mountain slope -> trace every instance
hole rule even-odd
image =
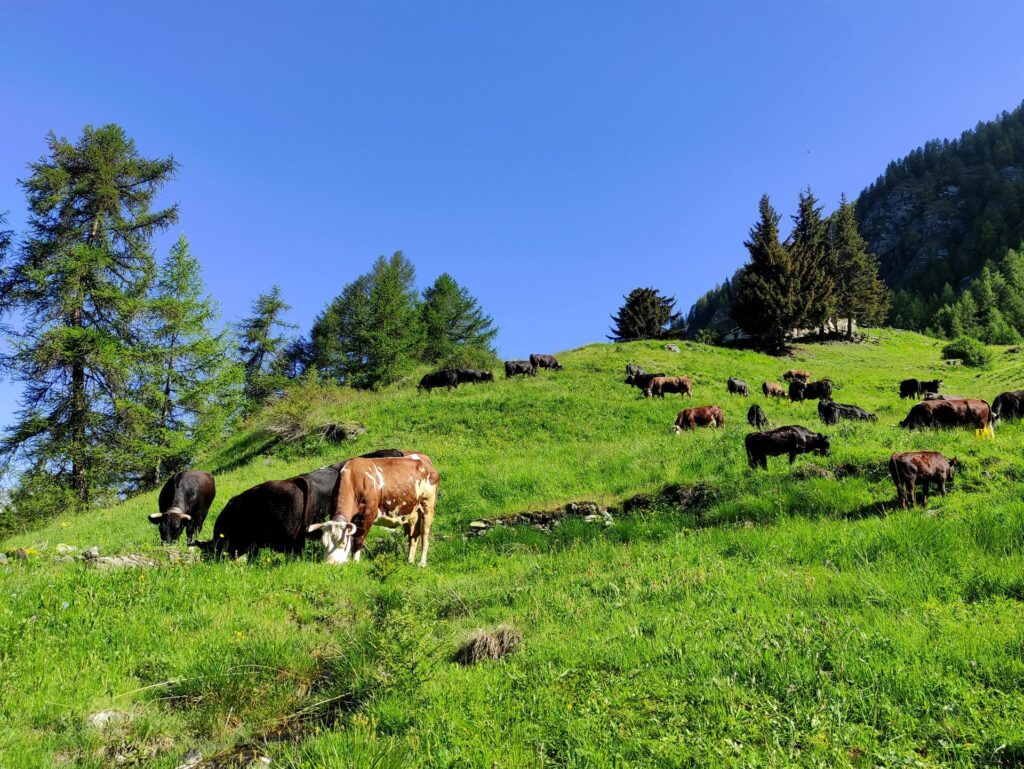
[[[0,549],[28,548],[28,559],[0,564],[0,767],[55,764],[177,766],[193,746],[217,767],[267,754],[279,766],[586,766],[987,764],[1024,754],[1024,669],[1018,652],[1024,642],[1024,514],[1017,483],[1024,475],[1024,427],[1000,425],[995,442],[979,440],[969,431],[907,433],[893,427],[911,405],[896,396],[896,382],[905,375],[943,377],[949,391],[991,396],[1024,382],[1019,356],[1000,350],[996,365],[983,373],[942,365],[937,340],[881,330],[879,345],[809,345],[787,360],[687,343],[677,355],[653,343],[593,345],[560,355],[566,371],[425,395],[407,381],[376,395],[346,392],[288,404],[319,419],[364,421],[370,431],[348,446],[269,447],[257,420],[204,463],[217,474],[218,492],[205,533],[230,495],[260,481],[292,475],[374,447],[399,446],[429,453],[442,474],[434,543],[426,571],[405,565],[388,534],[372,534],[370,558],[342,569],[325,566],[312,543],[301,560],[266,556],[253,563],[185,562],[142,571],[105,572],[54,559],[57,542],[168,560],[145,516],[155,503],[152,493],[9,540]],[[466,540],[465,527],[473,519],[591,499],[609,503],[668,484],[702,484],[698,506],[681,509],[670,498],[628,515],[615,510],[612,526],[567,520],[550,533],[513,526]],[[839,398],[878,412],[878,422],[821,427],[814,405],[726,396],[725,377],[742,375],[754,389],[793,366],[835,379]],[[884,467],[891,450],[935,448],[965,461],[949,496],[910,512],[888,509],[894,493]],[[802,423],[832,435],[831,456],[773,461],[767,473],[747,470],[742,442],[749,403],[760,402],[776,424]],[[682,399],[645,400],[621,382],[626,361],[695,377],[695,404],[721,403],[728,426],[679,436],[668,432]],[[501,661],[463,668],[450,655],[471,630],[508,622],[523,632],[523,650]],[[103,729],[90,728],[86,717],[101,711],[120,713]]]

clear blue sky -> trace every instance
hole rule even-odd
[[[853,198],[894,159],[930,138],[950,137],[1024,100],[1024,7],[1018,2],[572,2],[146,3],[5,1],[0,16],[0,204],[16,228],[24,221],[24,198],[15,181],[43,151],[46,131],[77,138],[84,124],[120,123],[146,155],[174,154],[182,169],[163,197],[181,204],[181,224],[158,243],[160,254],[181,231],[187,235],[227,320],[240,318],[255,295],[277,282],[293,307],[290,319],[306,330],[316,313],[378,255],[401,249],[414,261],[421,286],[446,270],[476,295],[501,328],[497,346],[505,358],[559,350],[602,339],[624,292],[649,284],[676,296],[682,309],[744,262],[743,242],[763,191],[788,215],[801,188],[809,184],[830,209],[843,191]],[[14,400],[10,384],[0,390],[0,423],[7,422]]]

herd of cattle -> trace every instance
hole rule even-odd
[[[201,542],[197,539],[216,493],[214,477],[205,471],[182,471],[167,481],[158,498],[159,512],[149,515],[165,544],[174,543],[185,531],[187,542],[215,555],[256,555],[263,547],[290,554],[300,554],[309,538],[320,538],[328,563],[359,561],[368,533],[374,525],[404,529],[408,545],[408,562],[426,564],[440,478],[429,457],[421,453],[387,449],[361,455],[289,479],[263,482],[231,498],[216,520],[212,540]],[[922,398],[899,425],[906,428],[941,427],[990,428],[997,419],[1024,418],[1024,390],[1003,392],[992,402],[940,393],[941,380],[906,379],[899,384],[900,398]],[[749,467],[766,469],[768,456],[788,456],[791,465],[799,454],[829,455],[829,437],[796,424],[770,429],[765,411],[756,403],[748,409],[747,420],[757,430],[744,438]],[[915,505],[915,486],[921,483],[925,505],[930,482],[943,496],[960,463],[931,450],[893,453],[888,466],[901,506]],[[762,382],[762,393],[769,398],[788,398],[794,402],[817,399],[820,419],[830,426],[844,419],[875,421],[876,417],[859,407],[831,401],[834,385],[828,378],[811,382],[811,372],[790,369],[781,376],[789,388],[775,382]],[[694,389],[690,377],[647,372],[637,365],[627,363],[625,383],[640,389],[646,398],[675,393],[692,398]],[[494,381],[492,372],[475,369],[446,369],[425,375],[418,385],[420,389],[455,388],[461,383]],[[726,425],[722,407],[715,405],[682,409],[677,415],[673,430],[678,433],[704,426],[720,428]],[[505,362],[506,377],[536,374],[539,368],[563,369],[555,356],[532,354],[529,360]],[[742,379],[731,377],[726,380],[726,393],[747,397],[751,389]]]

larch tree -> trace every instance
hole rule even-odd
[[[424,291],[420,312],[424,336],[423,360],[452,367],[477,363],[483,364],[494,359],[493,341],[497,333],[491,318],[485,314],[474,297],[445,272],[437,278],[433,284]]]
[[[156,196],[177,169],[172,157],[150,159],[141,156],[121,127],[112,124],[96,128],[87,125],[76,142],[49,133],[46,155],[30,165],[31,175],[20,183],[27,197],[30,214],[27,233],[20,247],[4,262],[0,284],[0,310],[13,321],[6,335],[10,351],[1,359],[4,372],[24,385],[17,421],[7,431],[1,446],[4,455],[49,476],[51,485],[70,487],[77,505],[87,505],[95,488],[111,488],[124,474],[117,451],[111,449],[121,444],[125,427],[119,413],[118,402],[126,396],[139,355],[140,326],[155,268],[149,241],[177,220],[177,207],[153,208]]]
[[[752,228],[745,244],[749,254],[749,261],[744,267],[735,287],[736,298],[732,308],[732,317],[759,348],[776,353],[785,350],[790,332],[802,315],[796,295],[797,280],[790,253],[779,241],[779,215],[772,206],[767,195],[763,195],[759,204],[759,220]]]
[[[672,332],[681,330],[683,322],[680,313],[675,312],[675,297],[663,296],[656,288],[634,288],[628,295],[623,297],[624,303],[615,315],[611,316],[613,324],[609,338],[614,341],[625,341],[664,338]]]
[[[285,321],[284,316],[291,308],[282,298],[280,286],[274,285],[268,293],[261,294],[253,301],[249,315],[237,324],[238,352],[244,372],[244,392],[250,412],[264,403],[270,396],[284,388],[288,380],[279,362],[288,341],[282,332],[295,327]]]

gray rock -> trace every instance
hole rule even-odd
[[[78,549],[77,547],[61,543],[57,544],[55,550],[58,555],[69,555],[75,553]]]
[[[97,546],[93,546],[85,551],[83,554],[83,558],[87,559],[95,559],[99,557],[99,549]]]
[[[680,353],[680,348],[675,344],[666,344],[665,349],[670,352],[676,353]]]
[[[8,559],[6,555],[4,553],[0,553],[0,564],[4,564],[7,563]]]
[[[202,760],[202,753],[197,749],[193,748],[185,753],[182,759],[182,763],[175,768],[177,769],[194,769],[199,766]]]
[[[108,725],[126,720],[129,717],[127,713],[117,710],[107,710],[94,713],[85,718],[87,725],[93,728],[102,729]]]
[[[70,555],[59,555],[54,557],[54,562],[59,563],[73,563],[77,562],[76,556]]]

